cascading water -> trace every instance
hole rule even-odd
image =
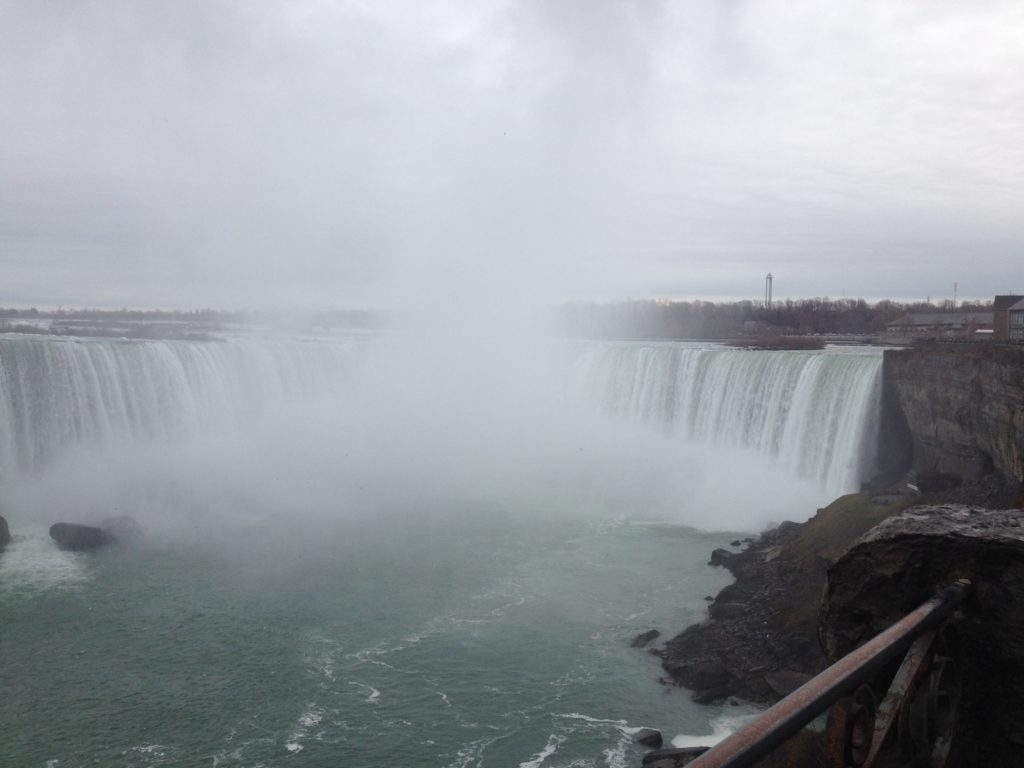
[[[226,342],[59,340],[16,337],[0,339],[0,479],[6,481],[37,472],[73,446],[101,447],[135,439],[158,443],[242,425],[284,403],[343,397],[350,380],[361,373],[354,359],[358,341],[236,338]],[[632,421],[652,423],[693,444],[744,450],[770,458],[781,472],[812,481],[831,496],[854,489],[871,466],[882,359],[874,350],[811,352],[759,352],[674,343],[601,343],[583,349],[571,364],[571,391],[588,395],[597,410],[606,409]],[[413,394],[394,391],[384,397],[407,397]],[[397,403],[373,404],[386,412]],[[468,405],[463,402],[449,404],[455,411]]]
[[[809,515],[829,485],[844,491],[855,484],[871,434],[880,360],[875,352],[759,353],[683,344],[531,345],[523,355],[492,339],[430,343],[384,335],[310,340],[237,336],[220,342],[76,340],[0,337],[0,508],[15,538],[0,556],[0,673],[0,765],[95,764],[118,766],[380,765],[382,746],[394,760],[441,766],[632,766],[641,760],[631,735],[642,725],[693,735],[727,730],[743,708],[697,706],[685,691],[660,687],[657,660],[628,646],[631,637],[653,626],[671,632],[705,617],[704,596],[723,587],[729,575],[706,565],[709,551],[768,522]],[[62,553],[46,533],[57,520],[90,522],[126,512],[139,520],[147,536],[139,545],[91,553]]]
[[[585,349],[575,371],[579,387],[614,412],[639,420],[655,422],[690,441],[751,451],[770,457],[783,472],[814,481],[831,496],[856,489],[873,460],[880,390],[881,356],[874,350],[782,351],[755,351],[670,343],[639,344],[635,343],[602,343]]]
[[[9,337],[0,339],[0,481],[39,471],[69,448],[81,445],[99,447],[136,438],[160,442],[202,433],[216,427],[237,426],[279,403],[339,395],[351,371],[353,344],[312,341],[236,339],[226,342],[66,340]]]

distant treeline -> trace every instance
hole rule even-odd
[[[614,303],[573,303],[559,308],[559,321],[563,330],[571,336],[602,338],[701,339],[725,339],[751,336],[835,334],[850,335],[875,335],[884,333],[888,324],[909,313],[959,312],[992,310],[991,303],[982,302],[940,303],[920,302],[906,303],[884,300],[871,304],[862,299],[814,299],[775,301],[770,309],[757,302],[720,303],[697,301],[638,300]]]
[[[367,310],[340,310],[312,312],[303,314],[259,311],[226,311],[210,309],[178,310],[95,309],[91,308],[73,309],[59,308],[55,310],[0,308],[0,320],[50,320],[62,322],[110,323],[186,323],[207,328],[219,328],[231,324],[261,324],[294,327],[298,325],[316,328],[346,327],[365,328],[378,327],[384,323],[383,314]]]

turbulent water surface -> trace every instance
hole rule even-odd
[[[779,353],[738,351],[698,345],[636,343],[559,345],[541,373],[509,386],[504,353],[469,369],[444,365],[452,376],[435,380],[414,352],[378,354],[376,339],[235,339],[216,343],[79,341],[0,337],[0,456],[4,511],[16,536],[0,563],[0,765],[376,766],[388,762],[443,766],[617,766],[638,764],[640,751],[629,739],[635,727],[652,726],[678,737],[721,732],[748,712],[741,707],[694,706],[683,691],[660,686],[657,658],[627,646],[632,635],[654,626],[671,633],[704,616],[705,600],[729,579],[705,564],[709,550],[774,519],[808,517],[815,504],[851,488],[869,468],[881,357],[873,350]],[[140,546],[85,554],[60,553],[45,532],[55,520],[91,520],[129,511],[150,534]]]

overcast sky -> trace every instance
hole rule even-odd
[[[760,297],[769,270],[779,296],[948,297],[956,280],[962,297],[1024,290],[1024,3],[1017,1],[680,0],[676,2],[569,0],[406,2],[153,0],[0,1],[0,305],[35,304],[248,308],[387,306],[407,302],[492,302],[503,298]]]

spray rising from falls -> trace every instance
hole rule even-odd
[[[253,516],[281,512],[332,515],[407,505],[420,508],[425,498],[517,499],[520,507],[541,509],[553,499],[560,509],[682,520],[698,527],[744,529],[784,517],[795,518],[839,494],[853,490],[870,469],[881,364],[877,351],[751,352],[687,344],[606,343],[583,346],[558,344],[554,355],[516,356],[503,344],[449,344],[441,350],[377,336],[321,339],[239,337],[217,342],[76,340],[0,337],[0,484],[13,513],[42,520],[58,513],[77,519],[118,509],[165,521],[190,514],[189,525],[240,509]]]
[[[646,660],[621,651],[643,626],[673,627],[705,616],[702,596],[721,587],[728,576],[706,566],[707,550],[769,522],[811,514],[837,464],[836,485],[854,481],[880,368],[878,355],[754,353],[678,344],[513,344],[491,337],[393,333],[346,340],[236,337],[216,342],[73,340],[0,337],[0,514],[10,521],[15,540],[0,556],[0,605],[5,619],[0,648],[13,687],[0,698],[0,740],[23,745],[20,764],[55,764],[119,754],[146,766],[208,762],[274,764],[284,754],[322,764],[376,765],[381,738],[432,765],[499,764],[628,765],[634,728],[663,718],[694,734],[710,730],[705,714],[658,690]],[[46,532],[54,521],[96,522],[123,513],[139,520],[145,542],[95,556],[59,551]],[[83,717],[54,724],[51,702],[85,701]],[[184,691],[186,717],[167,717],[166,690]],[[138,691],[140,673],[162,684]],[[39,653],[40,636],[55,642]]]
[[[577,368],[578,385],[615,412],[637,420],[654,422],[689,441],[754,452],[770,458],[782,472],[812,481],[832,496],[855,490],[873,466],[880,392],[881,356],[874,350],[831,350],[827,352],[751,351],[672,344],[611,343],[586,349]]]

